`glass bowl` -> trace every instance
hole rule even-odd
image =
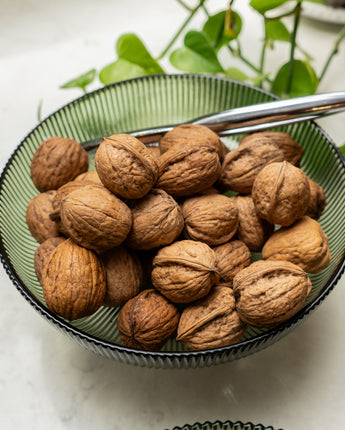
[[[70,323],[50,311],[45,305],[41,287],[36,277],[33,264],[33,257],[38,244],[31,235],[24,219],[28,201],[38,193],[30,178],[30,163],[35,150],[43,140],[56,135],[77,139],[81,143],[119,132],[123,132],[189,121],[193,118],[231,108],[273,100],[275,96],[255,87],[222,78],[199,75],[179,74],[175,75],[156,75],[120,82],[100,89],[85,95],[66,105],[45,119],[32,130],[19,145],[6,164],[0,180],[0,246],[1,260],[8,275],[14,285],[36,311],[56,328],[87,349],[119,361],[134,365],[159,368],[191,368],[209,366],[241,358],[267,347],[292,331],[316,309],[337,283],[344,271],[345,225],[344,203],[345,199],[345,165],[342,156],[330,138],[313,122],[296,124],[277,129],[287,132],[305,148],[301,167],[309,177],[320,184],[326,193],[328,202],[326,209],[319,220],[330,241],[332,260],[322,272],[311,276],[313,286],[312,291],[303,309],[286,322],[268,330],[249,327],[242,341],[234,345],[202,351],[190,351],[172,337],[159,352],[147,352],[124,347],[115,324],[119,309],[102,307],[93,315]],[[242,135],[222,139],[230,148],[235,147]],[[96,148],[89,150],[90,164],[92,169]]]
[[[278,430],[270,426],[265,426],[261,424],[254,424],[250,422],[244,423],[240,421],[233,422],[228,420],[224,422],[218,421],[212,422],[212,423],[208,421],[204,423],[196,423],[192,425],[187,424],[182,427],[175,427],[171,430]],[[279,429],[280,430],[284,429]]]

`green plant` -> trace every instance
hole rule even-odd
[[[214,15],[210,15],[206,7],[207,0],[200,0],[195,8],[190,8],[183,0],[177,0],[189,13],[188,17],[182,24],[159,56],[155,59],[137,35],[129,33],[120,36],[116,43],[117,58],[98,72],[93,69],[66,83],[61,88],[79,87],[87,93],[87,86],[93,82],[98,74],[100,82],[105,85],[121,80],[140,76],[165,72],[159,62],[169,55],[170,64],[179,71],[222,75],[231,78],[252,83],[265,88],[282,97],[300,96],[314,93],[338,51],[339,44],[345,39],[345,27],[339,32],[319,74],[313,68],[311,55],[303,50],[297,36],[303,2],[324,3],[320,0],[251,0],[250,5],[261,17],[264,33],[258,64],[247,58],[241,44],[241,35],[243,19],[236,10],[236,0],[225,1],[227,7]],[[268,50],[274,50],[277,43],[286,43],[290,44],[289,55],[284,64],[277,66],[277,70],[267,70],[265,59]],[[198,13],[204,13],[206,19],[201,29],[189,29],[192,19]],[[293,25],[289,31],[282,19],[288,16],[292,17]],[[231,62],[236,57],[243,65],[243,69],[232,67]],[[222,64],[221,54],[224,50],[228,51],[228,64]],[[183,46],[176,46],[184,32]]]

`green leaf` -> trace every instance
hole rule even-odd
[[[178,69],[183,71],[195,73],[203,73],[201,72],[216,74],[224,71],[218,60],[215,50],[212,47],[205,34],[201,32],[192,30],[187,33],[184,40],[184,47],[179,48],[171,53],[170,58],[171,64]]]
[[[225,76],[228,78],[244,82],[250,80],[250,79],[245,73],[238,69],[233,67],[232,67],[225,70]]]
[[[207,36],[212,45],[217,51],[223,46],[228,44],[232,40],[238,37],[242,28],[242,20],[239,14],[232,10],[228,10],[226,11],[222,11],[216,14],[217,15],[210,16],[204,25],[202,30]]]
[[[266,37],[271,40],[273,41],[277,41],[290,42],[291,37],[290,33],[282,22],[278,20],[268,20],[265,24]]]
[[[272,84],[272,90],[276,95],[294,97],[313,94],[316,90],[318,85],[318,79],[314,70],[309,63],[299,60],[294,60],[292,66],[293,68],[291,85],[289,94],[286,94],[286,90],[288,86],[289,72],[290,64],[289,62],[283,65],[278,72]]]
[[[134,34],[129,33],[123,35],[118,39],[116,47],[117,52],[119,59],[123,59],[130,63],[132,63],[139,66],[145,70],[146,74],[164,73],[164,71],[159,64],[151,55],[146,48],[142,41]]]
[[[86,86],[90,84],[95,78],[96,74],[96,70],[95,69],[91,69],[91,70],[83,74],[76,78],[69,81],[61,86],[59,87],[63,89],[72,88],[81,88],[85,93],[86,91]]]
[[[268,11],[276,8],[288,2],[287,0],[251,0],[250,3],[251,7],[255,9],[258,12],[263,15]]]
[[[102,83],[106,85],[119,81],[133,78],[146,75],[148,74],[145,69],[135,64],[130,62],[123,59],[118,59],[118,60],[104,67],[100,72],[99,78]]]

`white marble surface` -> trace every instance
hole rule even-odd
[[[270,424],[285,430],[309,430],[340,429],[345,428],[345,370],[344,366],[345,348],[345,282],[343,277],[329,297],[311,317],[295,331],[268,349],[244,359],[215,367],[192,370],[159,370],[140,368],[117,363],[89,352],[62,335],[34,312],[16,290],[1,266],[0,271],[0,429],[5,430],[14,429],[87,430],[96,428],[105,430],[142,429],[160,430],[178,425],[216,419]],[[58,88],[62,83],[95,66],[102,66],[111,61],[116,38],[124,32],[136,32],[147,42],[154,55],[159,53],[186,13],[175,1],[104,0],[100,2],[89,0],[0,0],[0,169],[22,139],[37,123],[37,109],[41,100],[43,118],[81,93],[77,90],[64,91]],[[305,47],[315,55],[315,67],[320,68],[339,27],[303,19],[301,27]],[[345,48],[343,43],[319,91],[345,90]],[[253,58],[257,58],[258,25],[256,16],[247,9],[247,1],[237,1],[246,18],[245,37],[247,50],[251,50]],[[345,143],[344,114],[322,120],[322,125],[338,145]],[[210,0],[211,9],[216,10],[225,6],[226,1]],[[269,58],[273,65],[277,58]]]

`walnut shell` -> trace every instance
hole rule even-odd
[[[224,145],[217,134],[209,128],[205,126],[201,125],[193,124],[182,124],[175,127],[171,130],[166,133],[161,139],[159,143],[160,152],[162,154],[176,144],[180,143],[185,145],[194,144],[207,144],[214,147],[216,150],[221,161],[225,152]]]
[[[308,179],[310,190],[310,197],[308,206],[305,215],[317,220],[322,214],[326,206],[327,202],[327,198],[325,193],[322,187],[314,181],[309,178]]]
[[[304,150],[300,144],[298,143],[287,133],[279,131],[260,131],[243,137],[238,144],[242,144],[251,141],[270,142],[275,144],[284,154],[285,160],[296,166],[299,166]]]
[[[204,242],[209,245],[218,245],[227,242],[233,237],[237,230],[238,224],[238,210],[230,198],[220,194],[210,194],[201,196],[193,197],[186,199],[182,206],[182,211],[185,223],[184,232],[184,236],[188,239]]]
[[[133,249],[147,250],[170,244],[179,236],[183,229],[184,223],[183,215],[179,206],[175,200],[168,194],[164,191],[159,189],[152,189],[148,194],[141,199],[134,202],[134,206],[131,208],[132,214],[132,227],[126,241],[126,245]]]
[[[103,139],[95,155],[95,168],[103,184],[117,196],[127,199],[135,199],[143,197],[153,186],[157,180],[158,172],[157,164],[151,153],[143,143],[131,135],[125,134],[117,134]]]
[[[85,183],[84,182],[90,183],[89,182],[95,183],[101,185],[103,185],[100,179],[96,170],[91,170],[84,173],[79,174],[73,181]]]
[[[147,289],[128,301],[120,310],[117,321],[117,325],[122,339],[125,345],[131,348],[155,351],[161,348],[175,331],[177,327],[179,319],[179,313],[177,307],[169,301],[157,291],[153,289]]]
[[[247,141],[247,142],[240,145],[225,156],[221,169],[221,173],[216,185],[223,190],[230,190],[245,194],[249,194],[252,189],[253,183],[257,175],[263,167],[269,163],[283,161],[284,159],[284,154],[275,144],[268,142]]]
[[[131,212],[129,207],[103,186],[94,184],[92,185],[84,185],[69,193],[61,202],[60,214],[62,223],[68,234],[77,244],[98,251],[104,251],[113,247],[118,246],[125,240],[131,228],[132,222]]]
[[[150,145],[146,145],[147,149],[148,149],[155,160],[157,161],[161,154],[161,152],[159,146]]]
[[[53,211],[53,202],[56,192],[55,190],[45,192],[41,193],[32,198],[29,202],[26,209],[26,222],[31,234],[38,243],[42,243],[47,239],[54,237],[59,236],[59,232],[57,224],[50,218],[50,215]]]
[[[102,304],[106,289],[106,275],[104,267],[101,261],[94,252],[78,245],[70,239],[66,239],[51,252],[44,266],[42,277],[42,285],[44,297],[49,309],[66,319],[72,321],[92,314],[97,311]]]
[[[134,251],[126,249],[124,246],[120,246],[110,249],[101,255],[101,259],[104,265],[106,272],[107,283],[106,292],[103,303],[106,306],[116,307],[121,306],[131,298],[138,294],[143,280],[143,270],[140,261]]]
[[[238,195],[231,198],[238,210],[239,222],[237,233],[237,237],[246,244],[250,251],[255,252],[260,252],[268,237],[274,232],[274,225],[259,217],[257,212],[251,195]]]
[[[289,226],[304,215],[307,209],[310,198],[310,190],[308,178],[302,170],[292,165],[291,163],[284,161],[285,162],[272,163],[263,168],[254,181],[252,192],[252,196],[256,210],[261,218],[266,219],[269,223],[285,226]]]
[[[240,319],[235,307],[235,301],[232,289],[221,286],[215,286],[207,296],[188,306],[182,312],[178,326],[176,339],[184,344],[192,350],[198,350],[221,347],[233,344],[240,340],[245,332],[246,326]]]
[[[64,184],[72,180],[82,173],[88,170],[89,161],[87,152],[76,140],[60,137],[53,137],[42,142],[35,152],[31,162],[31,177],[34,184],[39,191],[44,192],[50,190],[55,190]]]
[[[36,249],[34,255],[34,269],[39,282],[42,283],[42,274],[45,263],[51,252],[61,243],[66,239],[59,236],[57,237],[53,237],[46,240],[39,245]]]
[[[151,276],[153,286],[174,303],[189,303],[207,295],[212,287],[218,282],[219,278],[216,267],[216,257],[214,251],[205,243],[189,240],[178,241],[159,250],[153,261],[153,268]]]
[[[262,250],[262,258],[271,260],[287,260],[299,266],[308,273],[318,273],[326,267],[331,258],[328,239],[321,226],[317,221],[309,217],[305,216],[289,227],[283,227],[276,231],[267,241]]]
[[[265,261],[261,260],[253,263],[235,276],[233,283],[233,288],[236,300],[236,308],[242,321],[255,327],[272,327],[287,320],[298,312],[304,304],[311,290],[312,286],[311,282],[307,274],[299,267],[287,261]]]
[[[198,193],[212,186],[219,176],[221,167],[219,157],[215,148],[206,144],[176,144],[158,158],[159,168],[159,177],[155,186],[164,190],[175,197],[187,197]]]
[[[218,271],[220,278],[220,282],[227,283],[228,287],[232,287],[233,279],[236,274],[244,268],[250,265],[251,261],[251,254],[249,249],[245,243],[239,240],[234,240],[215,247],[213,249],[216,255],[216,262]]]

